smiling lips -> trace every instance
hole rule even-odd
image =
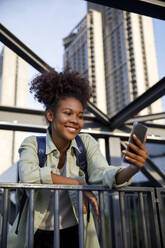
[[[80,129],[74,127],[66,126],[65,127],[71,132],[76,132]]]

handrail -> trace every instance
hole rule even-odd
[[[10,196],[10,191],[17,189],[24,189],[29,190],[29,216],[28,247],[32,248],[34,243],[33,227],[34,219],[34,211],[35,205],[34,198],[35,190],[40,189],[42,190],[47,189],[54,191],[54,220],[55,218],[54,227],[54,247],[58,248],[60,244],[59,235],[59,224],[58,220],[59,206],[58,202],[59,200],[59,190],[71,190],[78,191],[78,208],[79,230],[79,247],[84,248],[84,224],[82,203],[83,201],[83,190],[91,190],[96,192],[100,210],[101,224],[96,223],[98,230],[100,230],[99,239],[101,243],[101,247],[106,248],[112,247],[121,248],[144,247],[158,247],[163,248],[165,244],[165,240],[162,234],[163,234],[165,211],[164,201],[165,193],[165,188],[135,187],[129,187],[114,189],[110,190],[108,187],[99,185],[62,185],[42,184],[0,183],[1,192],[3,196],[3,221],[1,233],[2,234],[1,245],[2,248],[7,248],[7,232],[8,214],[10,206],[9,202]]]
[[[63,190],[80,190],[84,191],[86,190],[97,191],[101,191],[120,192],[124,192],[122,191],[129,192],[137,192],[141,191],[146,192],[150,192],[154,190],[156,188],[152,187],[132,187],[130,186],[117,188],[109,189],[109,187],[108,186],[96,185],[74,185],[56,184],[39,184],[21,183],[1,183],[0,181],[0,188],[9,189],[46,189]],[[160,189],[162,189],[161,187]]]

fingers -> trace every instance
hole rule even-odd
[[[144,156],[145,157],[148,152],[147,148],[145,147],[146,146],[141,143],[141,145],[139,146],[136,145],[131,143],[126,143],[126,144],[133,152],[134,153],[139,154],[137,155]]]
[[[147,140],[147,136],[145,136],[143,144],[145,145],[145,144]],[[136,135],[135,134],[135,136],[136,136]]]
[[[87,214],[87,199],[83,194],[83,213],[86,214]]]
[[[98,203],[96,198],[94,194],[90,191],[84,191],[84,195],[88,200],[92,206],[93,209],[96,215],[98,222],[100,222],[100,216]]]
[[[125,151],[127,152],[124,151],[122,152],[126,154],[125,159],[129,161],[127,162],[129,162],[139,167],[139,168],[143,167],[146,160],[147,159],[147,155],[143,154],[145,155],[141,156],[130,152]]]
[[[134,140],[136,143],[137,144],[128,143],[130,142],[125,142],[126,144],[133,152],[132,152],[125,150],[121,152],[124,154],[125,154],[125,159],[129,162],[139,167],[139,168],[143,167],[146,160],[148,156],[147,155],[148,151],[146,147],[145,146],[146,140],[146,136],[143,143],[141,143],[141,141],[135,136],[137,135],[133,135]]]
[[[148,151],[146,147],[145,148],[146,139],[147,141],[147,137],[146,135],[142,144],[141,142],[134,133],[133,138],[134,140],[138,146],[139,147],[147,153]]]

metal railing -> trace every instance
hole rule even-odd
[[[34,198],[35,190],[38,189],[42,190],[47,189],[54,191],[54,248],[60,247],[59,228],[59,222],[58,218],[59,208],[59,190],[74,190],[78,191],[78,199],[77,197],[78,205],[79,239],[79,247],[84,248],[84,230],[83,207],[83,190],[92,190],[97,194],[100,211],[100,216],[101,220],[99,225],[96,221],[96,228],[98,235],[101,248],[143,248],[154,247],[161,248],[165,247],[165,239],[164,235],[165,225],[165,188],[153,188],[129,187],[111,190],[103,186],[82,186],[62,185],[28,184],[9,184],[0,184],[0,188],[2,189],[2,201],[3,205],[2,210],[2,224],[0,233],[1,235],[1,248],[7,248],[7,240],[10,206],[10,193],[17,189],[25,189],[29,191],[29,209],[28,244],[28,248],[32,248],[34,243],[34,213],[35,205]]]

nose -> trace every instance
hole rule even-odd
[[[78,123],[78,117],[76,115],[72,115],[70,119],[70,122],[74,123]]]

